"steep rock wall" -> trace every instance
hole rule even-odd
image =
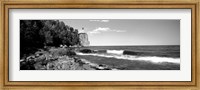
[[[80,46],[89,46],[90,42],[89,42],[87,33],[79,33],[79,36]]]

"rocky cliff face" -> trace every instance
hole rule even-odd
[[[89,42],[87,33],[79,33],[79,36],[80,46],[89,46],[90,42]]]

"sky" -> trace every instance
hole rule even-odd
[[[88,37],[90,42],[90,46],[118,46],[143,45],[180,45],[180,20],[151,20],[131,19],[64,19],[58,21],[62,21],[67,25],[79,30],[80,33],[83,32],[88,34]]]

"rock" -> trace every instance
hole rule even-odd
[[[99,70],[103,70],[105,68],[103,67],[98,67]]]
[[[47,70],[54,70],[54,66],[55,67],[53,63],[48,63],[46,66]]]
[[[93,51],[89,49],[81,49],[83,50],[79,50],[79,52],[86,53],[93,53]]]
[[[77,54],[73,51],[71,50],[70,49],[67,53],[68,56],[73,56]]]
[[[35,56],[30,56],[26,58],[28,61],[36,59],[35,58]]]
[[[42,61],[41,65],[45,65],[46,66],[48,62],[49,61],[45,60],[43,61]]]
[[[80,46],[89,46],[90,42],[89,42],[87,33],[79,33],[79,38],[80,44],[79,42]]]
[[[42,65],[42,62],[37,62],[39,63],[34,64],[35,69],[38,70],[46,70],[46,66]]]
[[[108,67],[104,64],[99,64],[99,67]]]
[[[39,56],[39,57],[35,59],[36,62],[41,61],[47,60],[46,59],[45,55],[41,55],[43,56]]]
[[[74,62],[78,63],[82,60],[76,57],[74,58]]]
[[[140,53],[139,52],[129,51],[124,51],[123,54],[128,55],[140,55]]]
[[[86,64],[82,66],[84,69],[85,70],[91,70],[92,69],[88,64],[87,66]]]
[[[63,45],[60,45],[61,48],[63,48]]]
[[[34,54],[36,55],[34,56],[38,57],[44,54],[42,52],[38,52]]]
[[[29,62],[23,61],[21,62],[20,63],[20,70],[35,70],[35,68],[33,64],[34,64],[34,63],[27,61]]]

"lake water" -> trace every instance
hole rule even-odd
[[[175,63],[179,63],[180,65],[180,46],[178,45],[164,45],[160,46],[95,46],[83,47],[80,49],[90,49],[95,51],[95,53],[76,53],[81,56],[85,56],[90,57],[90,56],[94,57],[94,55],[97,59],[103,57],[109,60],[110,59],[112,58],[113,59],[133,60],[138,61],[149,61],[155,63],[166,62]]]

